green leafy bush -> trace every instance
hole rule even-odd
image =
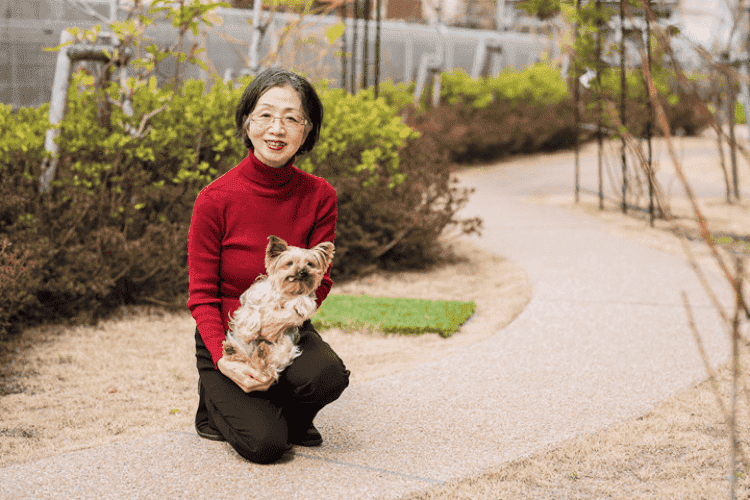
[[[30,108],[21,108],[14,113],[11,106],[0,103],[0,179],[5,188],[13,187],[7,191],[18,202],[22,201],[17,196],[13,196],[14,188],[20,188],[19,184],[31,180],[43,159],[43,147],[48,121],[49,104],[46,104],[36,109]],[[0,207],[0,224],[4,222],[5,217]]]
[[[476,80],[472,78],[461,68],[443,74],[441,80],[441,101],[450,104],[466,104],[470,109],[474,110],[487,108],[493,101],[504,100],[512,104],[517,104],[523,102],[532,103],[542,106],[554,106],[570,97],[566,82],[561,79],[559,70],[543,63],[539,63],[521,71],[517,71],[511,68],[504,70],[496,77],[482,77]]]
[[[390,189],[404,182],[405,176],[399,171],[400,163],[399,152],[409,140],[415,140],[419,134],[401,121],[392,107],[383,99],[375,99],[372,89],[361,91],[356,96],[339,89],[324,91],[321,96],[325,111],[325,119],[320,139],[311,155],[299,162],[299,167],[328,179],[356,176],[361,179],[363,188],[368,188],[386,181]],[[322,165],[330,165],[329,169]]]
[[[189,82],[178,92],[156,88],[155,79],[133,90],[134,117],[127,117],[117,105],[112,110],[108,127],[99,126],[96,90],[88,74],[75,74],[68,97],[67,114],[59,129],[59,164],[52,192],[41,194],[38,188],[47,110],[20,110],[14,117],[3,110],[4,133],[15,137],[25,133],[27,140],[4,141],[0,165],[3,181],[0,187],[0,235],[10,239],[14,247],[33,252],[26,259],[35,263],[35,277],[25,296],[28,307],[17,306],[14,315],[32,321],[58,317],[96,318],[119,304],[136,302],[181,306],[187,287],[186,242],[192,208],[197,192],[211,180],[236,164],[244,147],[234,139],[232,110],[239,94],[218,83],[205,95],[202,82]],[[112,84],[107,90],[111,98],[118,99],[119,88]],[[5,258],[19,260],[21,254],[11,254]]]
[[[187,237],[194,201],[200,189],[236,165],[248,153],[234,136],[233,112],[248,79],[235,86],[216,81],[209,91],[198,81],[189,81],[177,91],[157,87],[155,79],[129,82],[130,90],[113,84],[104,90],[112,103],[119,102],[123,90],[132,92],[134,115],[128,118],[118,104],[113,104],[107,120],[100,120],[100,92],[85,72],[73,76],[65,119],[60,125],[58,170],[50,192],[39,193],[47,108],[15,112],[0,108],[4,149],[0,150],[0,237],[8,241],[0,260],[9,270],[0,276],[0,290],[15,298],[0,304],[0,331],[12,323],[62,318],[92,321],[124,303],[146,303],[183,308],[187,297]],[[354,96],[324,88],[319,91],[327,112],[319,146],[296,165],[329,180],[338,191],[340,209],[334,279],[353,277],[380,267],[421,266],[436,254],[435,239],[445,227],[454,224],[468,232],[478,229],[478,220],[459,221],[455,215],[469,194],[450,184],[447,155],[402,122],[385,98],[375,99],[370,90]]]
[[[669,72],[662,68],[656,67],[652,73],[653,81],[669,123],[671,133],[681,130],[687,135],[695,135],[708,125],[708,121],[698,113],[694,96],[675,84]],[[649,100],[646,90],[644,75],[638,70],[626,70],[626,96],[625,121],[629,132],[638,137],[645,137],[649,118]],[[612,108],[620,112],[621,80],[619,68],[603,72],[601,93]],[[592,88],[582,93],[582,100],[586,103],[588,119],[594,122],[596,111],[599,105],[596,86],[594,81]],[[619,116],[610,116],[604,120],[610,123],[610,128],[616,130],[618,123],[612,123],[613,120],[620,120]],[[654,118],[652,122],[652,133],[657,136],[662,134]]]
[[[156,88],[155,80],[136,89],[133,96],[134,118],[128,118],[119,107],[113,108],[109,129],[96,125],[95,89],[86,85],[85,76],[79,75],[71,89],[67,114],[62,123],[60,137],[60,164],[53,192],[37,212],[35,238],[49,238],[48,246],[56,250],[47,262],[45,281],[38,294],[43,302],[63,316],[94,316],[122,303],[143,302],[167,305],[180,303],[186,290],[187,278],[186,242],[192,206],[199,190],[211,180],[237,163],[242,146],[231,139],[233,122],[230,112],[234,96],[218,83],[205,95],[202,82],[190,81],[177,92]],[[117,87],[113,84],[107,91],[116,99]],[[146,126],[143,117],[155,112]]]
[[[34,258],[31,249],[15,248],[8,238],[2,237],[0,241],[0,340],[4,339],[8,334],[17,332],[19,327],[19,319],[32,308],[38,305],[33,292],[38,289],[40,282],[40,261]]]
[[[236,165],[247,152],[234,136],[233,110],[249,79],[235,86],[216,81],[208,91],[200,81],[188,81],[178,90],[158,87],[155,79],[131,79],[124,88],[114,84],[98,90],[92,77],[81,72],[73,77],[66,117],[60,127],[58,172],[51,193],[38,192],[49,106],[12,112],[9,106],[0,106],[0,238],[2,242],[0,284],[0,330],[9,330],[9,325],[55,317],[94,319],[122,303],[149,303],[183,307],[187,288],[186,241],[194,199],[201,188]],[[520,71],[506,71],[497,77],[473,80],[460,70],[443,75],[440,107],[413,109],[413,85],[382,83],[378,100],[369,89],[352,96],[339,90],[320,88],[327,116],[317,149],[297,161],[297,166],[329,180],[338,191],[339,213],[334,279],[345,279],[383,268],[419,267],[434,261],[441,252],[435,240],[449,225],[466,234],[480,230],[481,220],[457,218],[471,192],[458,187],[450,175],[452,162],[468,162],[572,146],[575,138],[573,101],[556,69],[542,64]],[[679,90],[670,90],[668,78],[657,77],[671,125],[692,132],[702,126]],[[636,134],[644,130],[645,98],[637,74],[628,74],[628,125]],[[582,122],[595,123],[594,92],[584,93]],[[617,96],[620,81],[612,73],[603,77],[603,91],[612,102]],[[129,118],[118,105],[125,92],[131,95],[135,114]],[[112,104],[105,120],[101,116],[102,91]]]
[[[381,97],[398,112],[402,111],[410,107],[412,103],[415,85],[413,82],[409,83],[401,83],[395,84],[389,80],[385,80],[379,84],[379,97]]]
[[[446,72],[441,75],[441,101],[450,105],[457,104],[463,104],[472,110],[486,108],[495,98],[489,78],[483,77],[475,80],[468,75],[463,69],[459,68],[451,72]]]
[[[415,113],[412,119],[413,126],[425,135],[429,135],[433,140],[448,151],[452,162],[461,163],[493,160],[508,155],[569,147],[575,142],[575,128],[572,99],[557,70],[544,64],[538,64],[522,71],[508,70],[493,78],[485,77],[475,80],[470,77],[461,69],[443,74],[441,82],[441,105],[421,114]]]
[[[487,162],[515,154],[525,154],[571,147],[575,144],[576,134],[573,97],[569,89],[570,83],[561,78],[559,70],[545,63],[540,63],[520,71],[508,69],[496,77],[484,77],[474,80],[460,68],[441,76],[441,104],[436,107],[411,113],[411,124],[424,135],[428,135],[450,152],[450,160],[457,163]],[[604,71],[600,91],[595,84],[582,92],[579,105],[581,124],[597,124],[601,95],[605,103],[604,128],[608,135],[619,134],[619,116],[615,110],[619,110],[620,79],[618,71]],[[674,88],[668,72],[656,71],[655,82],[673,132],[679,129],[692,136],[706,126],[706,121],[696,112],[688,94],[679,88]],[[628,105],[626,109],[626,121],[629,131],[637,136],[645,136],[648,119],[647,103],[642,76],[632,71],[627,73]],[[579,139],[585,142],[594,136],[589,127],[579,131]],[[652,133],[658,133],[658,127],[652,124]]]
[[[456,225],[464,233],[476,232],[481,225],[478,219],[459,220],[456,213],[468,201],[469,191],[457,188],[450,178],[450,164],[447,153],[429,137],[423,138],[396,116],[397,109],[383,97],[375,99],[372,89],[350,95],[338,89],[320,94],[327,113],[320,140],[314,151],[300,162],[300,167],[326,179],[337,189],[338,197],[337,254],[332,274],[338,278],[348,278],[367,273],[377,268],[418,267],[434,261],[440,251],[435,240],[446,227]]]

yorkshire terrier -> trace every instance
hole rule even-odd
[[[245,392],[266,390],[278,380],[279,376],[301,352],[296,343],[299,336],[298,328],[317,311],[315,292],[333,259],[335,246],[330,242],[323,242],[311,249],[290,246],[281,238],[271,235],[266,249],[265,264],[267,275],[262,275],[240,297],[240,306],[230,318],[229,327],[223,345],[223,355],[218,366],[222,372],[237,383]]]

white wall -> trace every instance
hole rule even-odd
[[[714,48],[715,44],[726,46],[731,25],[731,16],[726,2],[734,4],[738,0],[681,0],[680,5],[683,20],[682,33],[686,37],[708,49]]]

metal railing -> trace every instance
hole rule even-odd
[[[442,69],[449,70],[460,67],[470,74],[476,65],[477,53],[484,51],[482,69],[484,74],[496,74],[506,67],[521,69],[537,61],[543,52],[552,50],[550,38],[540,35],[467,29],[442,26],[442,38],[433,26],[394,21],[381,21],[380,79],[396,82],[415,82],[422,58],[436,52],[437,45],[442,43]],[[61,32],[70,27],[89,28],[100,21],[62,0],[0,0],[0,102],[16,107],[37,106],[49,101],[53,82],[56,53],[42,51],[46,47],[53,47],[59,44]],[[327,79],[332,87],[339,86],[341,73],[340,44],[329,45],[325,36],[325,30],[341,21],[337,16],[309,16],[301,21],[298,35],[286,40],[275,63],[303,72],[313,80]],[[189,48],[194,42],[205,47],[209,65],[218,75],[237,74],[248,66],[250,45],[252,38],[252,10],[232,9],[218,9],[217,13],[222,19],[221,25],[202,29],[198,36],[186,38],[184,46]],[[363,19],[358,21],[356,45],[354,41],[354,21],[347,18],[347,52],[356,47],[359,75],[365,63],[372,70],[375,63],[374,45],[375,33],[374,22],[370,21],[368,59],[362,60],[365,32]],[[260,61],[270,53],[294,16],[286,14],[274,14],[267,33],[260,45]],[[146,33],[157,45],[168,46],[174,42],[175,32],[168,22],[158,22],[148,28]],[[106,0],[90,0],[86,3],[104,17],[109,17],[110,2]],[[185,76],[210,81],[210,75],[196,66],[190,68]],[[170,62],[167,57],[158,71],[165,78],[171,73]]]

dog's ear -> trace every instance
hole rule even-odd
[[[279,255],[287,250],[288,246],[286,242],[282,239],[274,235],[270,235],[268,238],[269,242],[267,246],[265,260],[265,265],[267,272],[271,265],[272,261],[276,259]]]
[[[335,250],[334,244],[331,242],[323,242],[311,249],[316,252],[319,257],[325,262],[324,269],[326,271],[332,261],[334,256]]]

